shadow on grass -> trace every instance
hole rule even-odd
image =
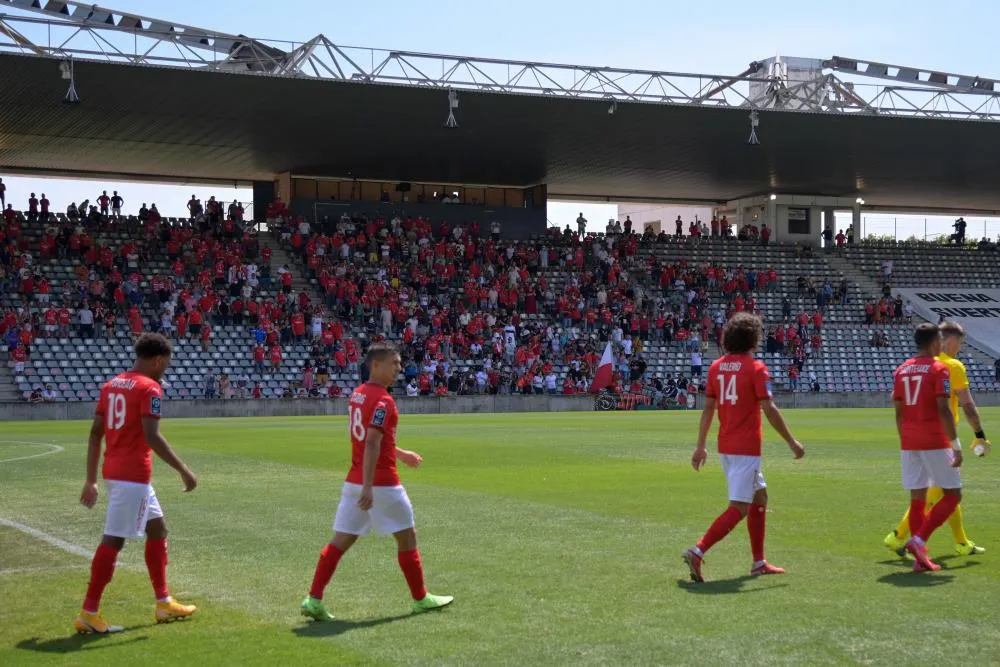
[[[350,620],[336,619],[326,622],[309,621],[304,625],[294,628],[291,632],[300,637],[325,637],[336,636],[354,630],[374,627],[412,618],[415,614],[402,614],[394,616],[359,620]]]
[[[787,586],[785,583],[777,583],[773,585],[748,589],[743,589],[746,583],[761,578],[749,575],[745,575],[737,578],[697,582],[682,580],[678,581],[678,587],[687,592],[696,594],[709,595],[750,593],[756,593]]]
[[[149,637],[144,635],[122,638],[118,633],[114,635],[104,635],[96,634],[74,635],[43,640],[39,637],[35,637],[18,642],[16,646],[18,649],[41,653],[48,653],[63,654],[77,652],[120,647],[147,640]],[[125,631],[144,629],[149,626],[135,626],[125,628]]]
[[[896,572],[879,577],[876,581],[880,583],[887,584],[903,588],[931,588],[946,585],[953,582],[954,575],[938,573],[915,573],[911,571]]]
[[[950,564],[954,560],[968,557],[951,554],[932,559],[941,566],[941,570],[934,573],[916,573],[912,571],[913,561],[893,560],[878,562],[880,564],[901,566],[902,571],[900,571],[885,575],[877,579],[877,582],[905,588],[930,588],[948,584],[954,580],[954,576],[947,573],[978,566],[981,562],[974,560],[967,560],[959,564]]]

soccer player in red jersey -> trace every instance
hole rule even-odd
[[[401,373],[401,358],[396,348],[388,343],[375,343],[368,350],[365,361],[370,373],[368,381],[355,389],[348,399],[349,428],[352,447],[352,465],[345,481],[333,524],[334,538],[322,549],[309,594],[301,604],[301,614],[317,621],[333,620],[322,601],[324,591],[344,553],[361,537],[373,528],[380,534],[393,534],[398,545],[398,562],[410,589],[415,613],[445,607],[454,600],[451,596],[432,595],[426,591],[417,540],[412,506],[405,489],[401,486],[396,467],[397,459],[416,469],[423,459],[416,453],[396,447],[397,407],[388,390]]]
[[[764,550],[767,497],[766,485],[761,470],[762,422],[760,417],[762,409],[772,426],[788,445],[796,459],[803,458],[805,451],[801,444],[793,437],[773,400],[770,377],[766,365],[752,357],[764,333],[760,317],[746,313],[737,313],[726,323],[723,334],[723,344],[727,353],[713,363],[709,371],[697,445],[692,457],[692,465],[697,472],[707,460],[706,441],[716,410],[719,416],[718,450],[728,486],[730,505],[715,521],[697,544],[684,552],[683,558],[689,567],[692,581],[704,582],[701,570],[705,553],[732,531],[741,520],[746,517],[753,559],[750,575],[784,574],[785,570],[767,563]]]
[[[98,498],[97,474],[102,438],[106,443],[102,473],[108,497],[108,506],[103,538],[92,560],[90,581],[81,611],[74,624],[79,634],[122,632],[122,627],[109,624],[98,611],[103,591],[112,578],[118,553],[127,539],[146,537],[145,558],[156,599],[155,620],[160,623],[189,616],[196,611],[196,607],[181,604],[170,597],[166,580],[167,554],[167,530],[162,511],[151,483],[152,451],[180,474],[186,492],[197,486],[197,478],[172,449],[159,430],[162,402],[160,380],[170,363],[172,348],[167,339],[159,334],[142,334],[135,344],[136,360],[133,369],[117,376],[102,387],[89,437],[86,481],[79,500],[86,508],[93,508]]]
[[[942,337],[938,325],[926,323],[917,328],[914,339],[918,352],[916,356],[906,361],[895,371],[893,397],[897,428],[900,436],[903,487],[911,492],[909,519],[911,537],[905,548],[915,557],[914,572],[933,571],[941,568],[928,557],[926,543],[932,533],[948,519],[961,501],[961,478],[959,469],[962,463],[962,451],[949,401],[951,391],[949,366],[935,358],[942,352]],[[925,517],[927,491],[931,487],[941,488],[944,496]]]

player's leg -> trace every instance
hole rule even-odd
[[[445,607],[453,601],[453,597],[430,594],[426,589],[420,553],[417,544],[414,515],[411,501],[402,485],[394,487],[377,487],[374,491],[373,506],[369,512],[374,529],[380,534],[392,534],[397,542],[397,561],[407,583],[414,601],[413,612],[422,612]]]
[[[905,542],[909,539],[910,535],[909,518],[910,512],[908,508],[895,529],[884,539],[884,545],[901,557],[905,557]]]
[[[768,498],[766,486],[762,486],[754,494],[753,503],[748,507],[747,524],[753,560],[753,563],[750,574],[754,576],[785,573],[784,569],[770,564],[766,561],[765,552],[766,515]],[[763,479],[761,475],[761,484],[763,484]]]
[[[454,598],[449,596],[431,594],[426,589],[420,554],[418,547],[415,528],[411,526],[393,533],[397,543],[397,560],[406,580],[413,599],[413,611],[417,613],[442,608],[452,603]]]
[[[738,456],[722,454],[720,460],[727,479],[729,505],[725,511],[716,518],[701,539],[691,548],[684,552],[683,558],[690,570],[691,580],[698,582],[705,581],[700,570],[706,552],[730,533],[747,514],[754,497],[756,480],[759,470],[759,457]]]
[[[961,477],[958,469],[951,467],[953,456],[951,450],[944,449],[931,451],[907,452],[912,462],[919,463],[921,472],[918,476],[915,471],[910,480],[914,487],[918,481],[923,488],[914,488],[911,493],[911,532],[913,536],[907,543],[907,548],[917,561],[913,570],[918,571],[940,569],[928,557],[926,544],[929,538],[938,527],[944,523],[958,505],[961,498]],[[926,504],[926,489],[932,486],[942,488],[944,493],[942,498],[920,522],[914,519],[915,514],[922,514]]]
[[[113,577],[117,558],[127,539],[141,537],[148,507],[147,485],[109,480],[105,482],[108,504],[102,541],[96,550],[91,563],[90,579],[81,611],[74,623],[77,632],[101,634],[119,632],[124,628],[109,624],[100,613],[100,603],[105,589]]]
[[[953,535],[956,553],[967,556],[985,553],[985,549],[977,545],[968,536],[965,529],[963,511],[960,504],[954,510],[947,520]],[[929,512],[944,496],[944,490],[936,487],[929,490],[927,500],[927,508]]]
[[[123,631],[123,627],[109,624],[100,613],[100,603],[105,589],[113,577],[118,554],[125,544],[125,538],[105,534],[95,552],[91,562],[90,577],[86,593],[79,616],[74,620],[74,627],[79,634],[105,634]]]
[[[332,540],[324,546],[318,559],[309,593],[300,605],[302,615],[317,621],[330,621],[334,618],[326,609],[322,599],[326,588],[333,576],[341,558],[360,536],[369,533],[371,526],[369,513],[360,509],[357,504],[361,489],[360,485],[345,483],[333,523],[334,536]]]
[[[167,581],[168,547],[167,540],[168,532],[165,520],[154,491],[150,486],[149,517],[146,524],[145,562],[156,599],[155,620],[160,623],[188,617],[198,610],[194,605],[185,605],[175,600],[170,596]]]

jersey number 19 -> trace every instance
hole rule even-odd
[[[107,394],[106,425],[106,430],[118,430],[124,426],[126,419],[126,400],[124,394],[114,393]]]

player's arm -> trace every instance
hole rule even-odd
[[[397,459],[409,467],[416,468],[422,463],[422,457],[417,453],[411,450],[401,449],[397,447],[396,454]]]
[[[377,462],[381,453],[381,445],[384,434],[380,428],[371,425],[367,430],[363,455],[362,477],[363,486],[358,503],[359,508],[365,511],[371,508],[373,501],[373,495],[372,490]]]
[[[186,492],[194,490],[197,485],[197,478],[184,462],[180,459],[160,432],[159,425],[159,418],[152,416],[142,416],[142,427],[146,440],[150,447],[157,455],[162,460],[180,474]]]
[[[767,398],[760,401],[761,408],[770,424],[788,445],[793,454],[794,458],[799,459],[803,457],[805,453],[803,446],[797,441],[791,433],[780,411],[772,398]]]
[[[986,438],[982,425],[981,418],[971,392],[969,388],[955,390],[958,402],[974,431],[977,438],[985,439]]]
[[[700,420],[698,438],[696,448],[692,457],[692,466],[697,471],[705,464],[707,457],[706,441],[715,413],[717,405],[717,398],[710,396],[706,396]]]
[[[902,399],[894,399],[895,416],[897,431],[901,440],[902,440],[903,436],[904,412],[903,402]]]
[[[954,420],[954,416],[950,409],[948,396],[937,396],[937,404],[938,414],[947,437],[951,443],[954,456],[952,467],[957,467],[961,466],[963,458],[961,450],[961,446]]]
[[[100,458],[100,449],[104,434],[105,416],[99,414],[94,416],[88,439],[88,446],[86,468],[86,480],[81,494],[80,501],[86,508],[92,508],[96,503],[99,494],[97,482],[98,466]]]

